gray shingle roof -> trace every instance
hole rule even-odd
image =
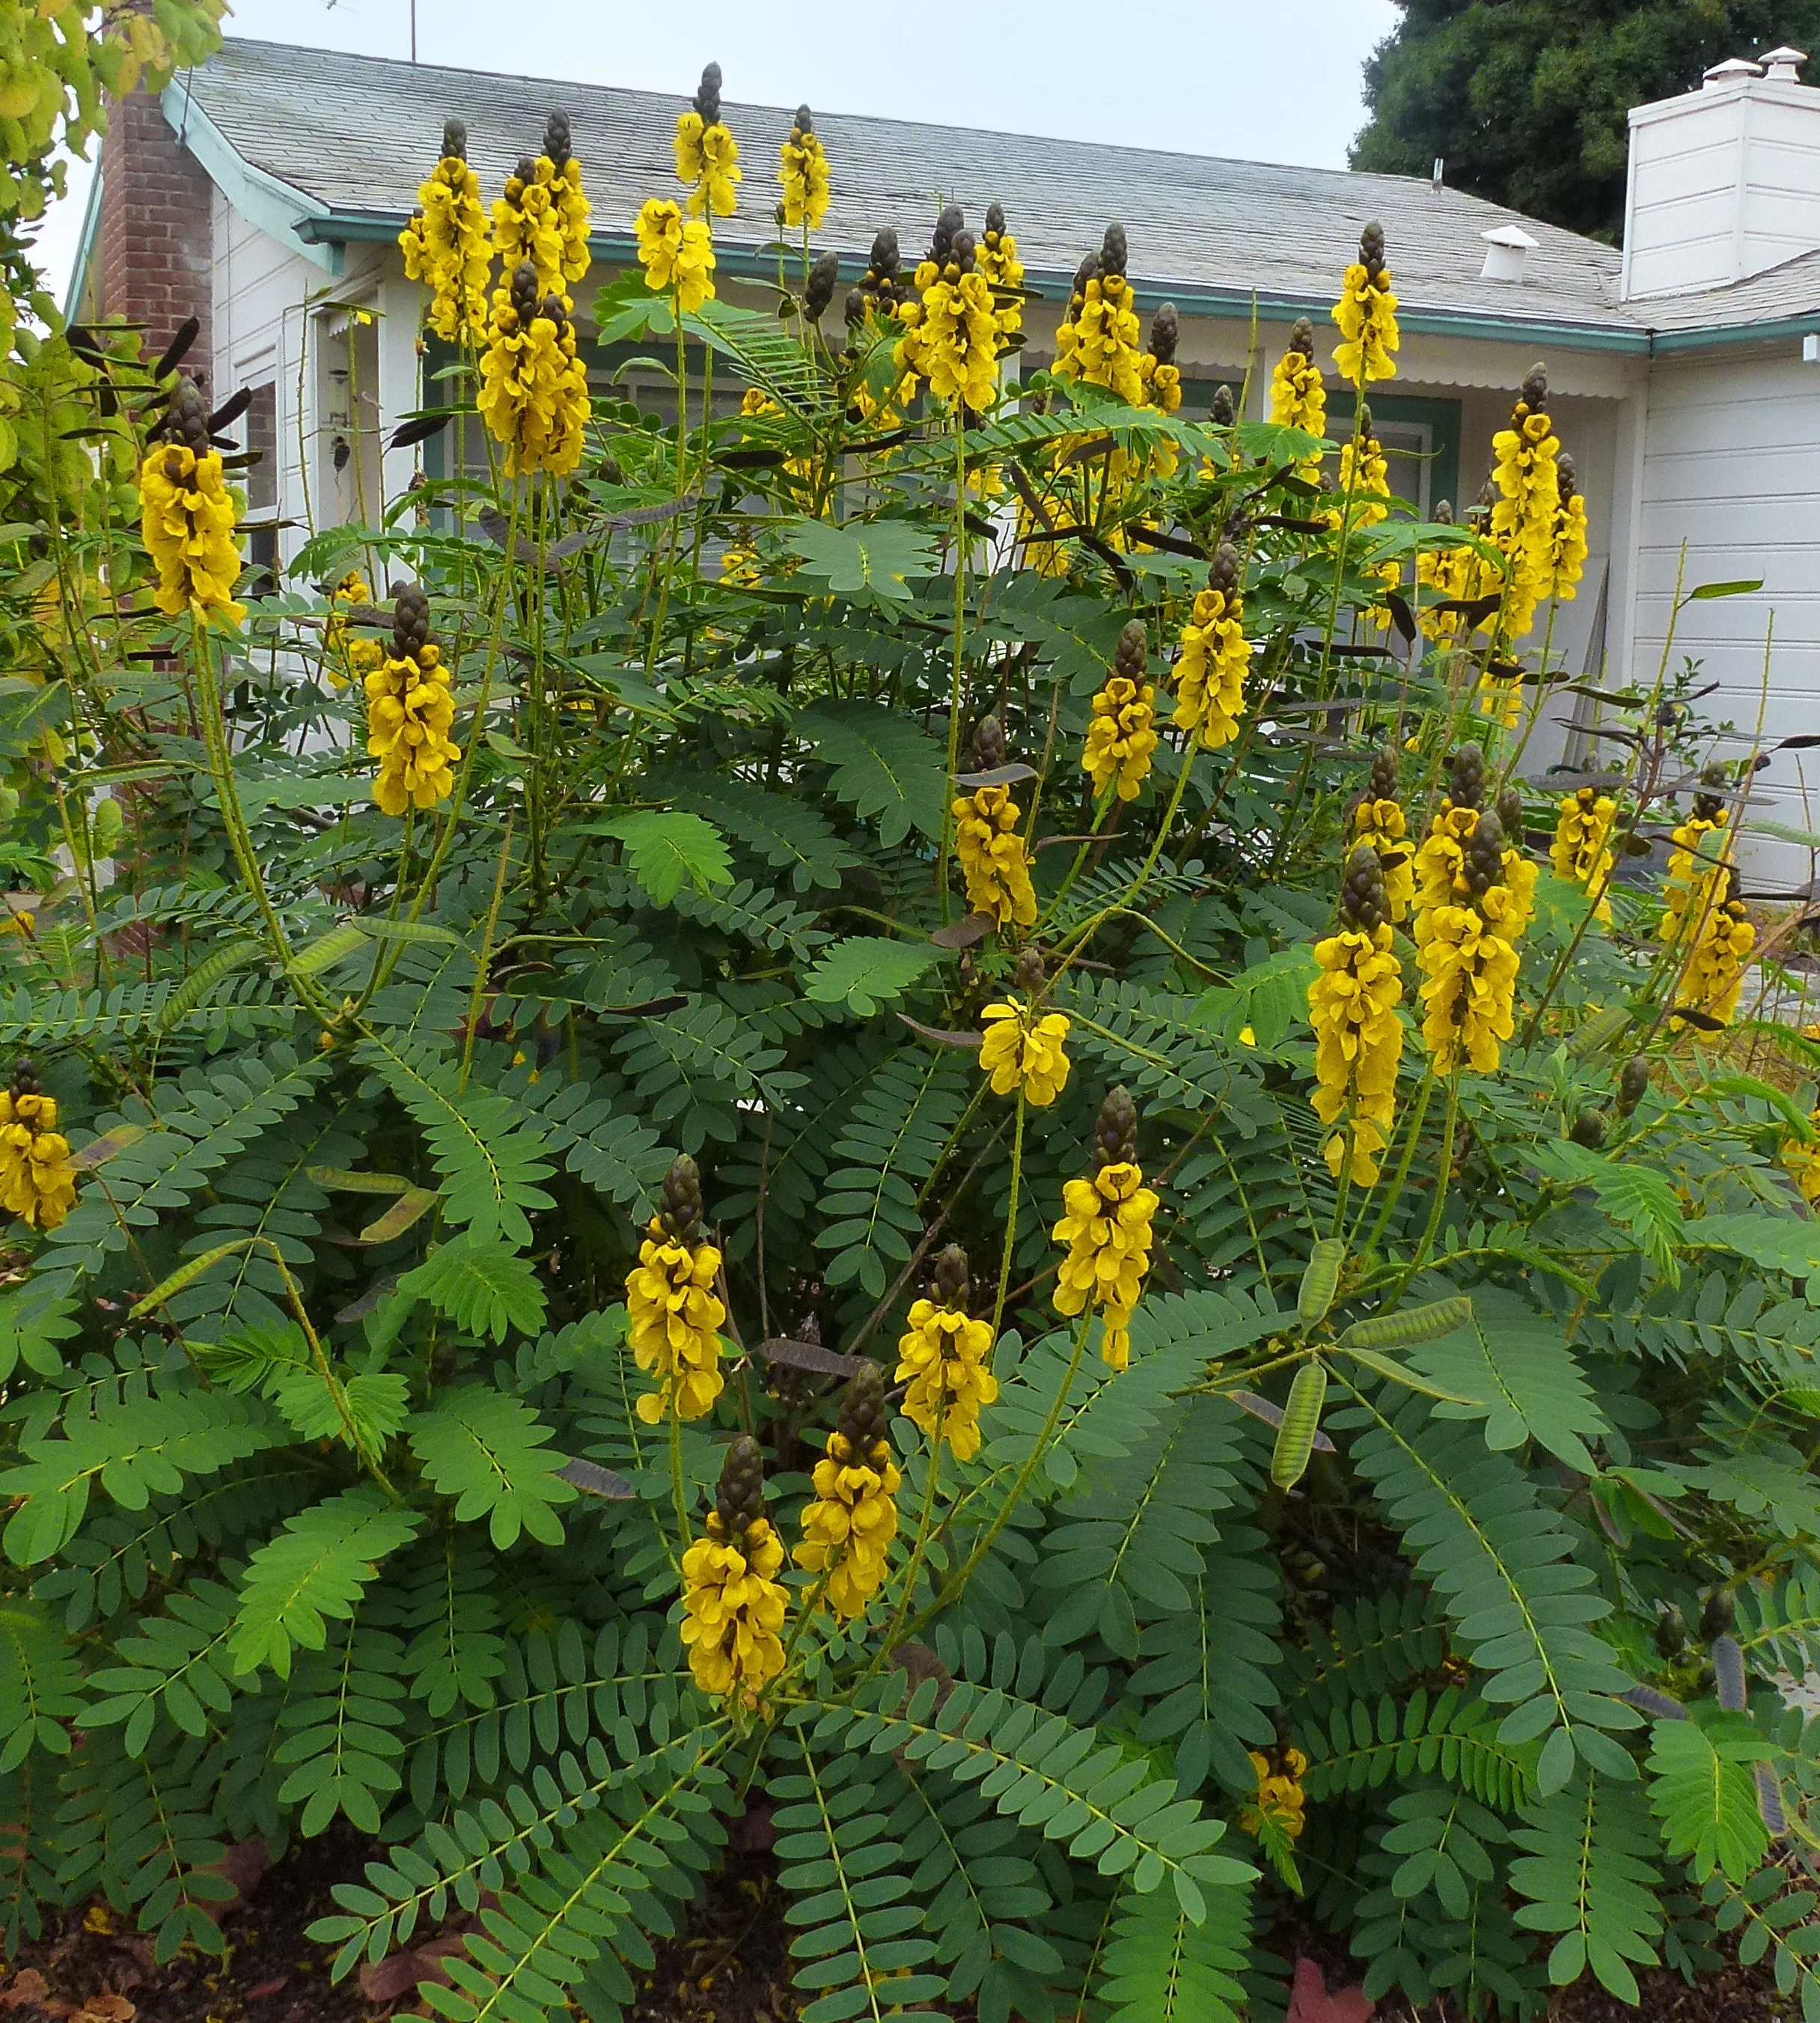
[[[1748,279],[1724,287],[1636,300],[1628,305],[1630,313],[1659,332],[1746,327],[1820,316],[1820,251],[1801,254]]]
[[[1383,223],[1397,289],[1408,314],[1522,320],[1637,335],[1640,323],[1617,304],[1618,255],[1610,248],[1543,223],[1522,221],[1538,242],[1521,284],[1482,281],[1482,232],[1518,218],[1499,206],[1417,179],[1250,163],[816,111],[816,123],[831,159],[834,198],[817,244],[863,256],[878,226],[894,224],[912,261],[942,200],[961,201],[977,225],[989,201],[1002,201],[1031,274],[1069,275],[1112,219],[1127,227],[1134,281],[1180,298],[1259,296],[1299,304],[1328,302],[1368,220]],[[671,96],[405,64],[317,49],[234,38],[188,79],[193,99],[244,160],[300,191],[323,214],[404,218],[437,154],[444,117],[466,119],[471,159],[492,193],[522,153],[535,149],[552,107],[569,113],[600,234],[624,235],[645,196],[674,192],[671,136],[688,92]],[[716,228],[723,246],[755,245],[770,236],[777,145],[789,130],[791,112],[728,101],[725,115],[740,142],[746,176],[741,214]]]

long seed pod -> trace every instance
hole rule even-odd
[[[1300,1283],[1297,1306],[1298,1318],[1304,1326],[1313,1326],[1325,1318],[1337,1291],[1339,1273],[1346,1257],[1346,1245],[1342,1238],[1329,1238],[1316,1241]]]
[[[1710,1655],[1715,1674],[1716,1694],[1720,1707],[1727,1711],[1741,1713],[1748,1710],[1748,1695],[1742,1651],[1736,1638],[1728,1634],[1716,1638],[1711,1645]]]
[[[1774,1840],[1785,1838],[1787,1832],[1787,1818],[1783,1803],[1780,1783],[1770,1765],[1760,1761],[1752,1766],[1759,1810],[1764,1825]]]
[[[1274,1450],[1270,1470],[1272,1483],[1286,1491],[1298,1483],[1307,1469],[1313,1449],[1328,1381],[1325,1367],[1317,1359],[1303,1364],[1294,1377]]]
[[[1339,1339],[1341,1348],[1380,1351],[1438,1340],[1471,1322],[1474,1313],[1470,1297],[1461,1293],[1420,1307],[1370,1316],[1354,1322]]]
[[[1618,1005],[1603,1009],[1588,1019],[1573,1034],[1567,1046],[1570,1056],[1577,1060],[1587,1061],[1609,1050],[1632,1024],[1634,1015],[1628,1006]]]

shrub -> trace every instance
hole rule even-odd
[[[226,1846],[351,1827],[372,1844],[322,1926],[344,1973],[478,1912],[427,1999],[455,2022],[619,2013],[744,1811],[769,1806],[809,2023],[974,1999],[981,2018],[1272,2016],[1286,1996],[1270,1929],[1288,1899],[1350,1944],[1370,1991],[1520,2016],[1587,1971],[1626,2000],[1654,1961],[1698,1977],[1727,1937],[1820,2017],[1806,1813],[1815,1744],[1778,1687],[1807,1668],[1816,1613],[1811,1220],[1807,1040],[1737,1008],[1756,927],[1734,894],[1741,774],[1713,772],[1683,816],[1657,688],[1617,701],[1628,764],[1559,796],[1523,785],[1524,700],[1584,553],[1584,513],[1532,375],[1473,514],[1420,524],[1394,499],[1364,401],[1335,457],[1312,330],[1274,368],[1270,423],[1184,418],[1171,311],[1141,340],[1116,226],[1080,275],[1051,370],[1011,378],[1025,298],[1013,236],[946,210],[914,276],[884,233],[830,343],[833,273],[809,240],[828,170],[806,112],[789,141],[781,319],[716,296],[711,223],[736,193],[714,71],[678,128],[689,203],[645,207],[638,270],[601,292],[598,331],[674,357],[668,412],[587,395],[573,323],[587,202],[563,123],[500,203],[491,301],[480,196],[452,130],[407,248],[453,353],[411,437],[441,437],[449,469],[369,525],[314,532],[282,584],[244,595],[225,412],[105,331],[33,343],[6,539],[21,668],[4,696],[11,874],[42,894],[5,941],[3,1433],[0,1769],[7,1941],[95,1890],[174,1948],[217,1946]],[[1334,312],[1356,393],[1394,371],[1395,299],[1375,227]],[[1666,880],[1616,875],[1672,825]]]

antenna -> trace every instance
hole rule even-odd
[[[409,9],[410,26],[410,61],[414,67],[418,62],[417,0],[410,0]]]

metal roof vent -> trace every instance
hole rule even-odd
[[[1767,53],[1760,59],[1767,80],[1792,84],[1799,83],[1800,67],[1808,60],[1807,53],[1785,45]]]
[[[1487,248],[1479,278],[1502,281],[1519,281],[1525,279],[1529,257],[1540,241],[1518,226],[1510,225],[1489,229],[1480,235]]]
[[[1741,79],[1757,78],[1763,75],[1758,64],[1741,58],[1734,58],[1724,60],[1709,68],[1703,75],[1702,90],[1716,90]]]

